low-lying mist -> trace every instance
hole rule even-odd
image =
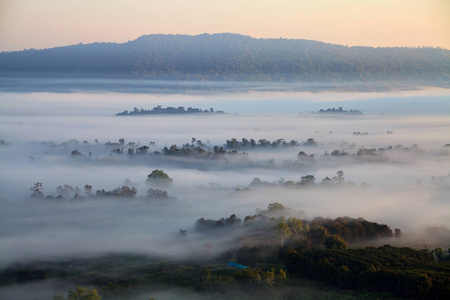
[[[303,218],[348,216],[354,218],[362,217],[403,231],[405,244],[419,246],[429,243],[450,246],[450,238],[437,240],[422,238],[433,225],[447,233],[450,226],[450,168],[450,118],[442,110],[435,114],[391,114],[387,105],[383,110],[361,115],[331,115],[307,114],[308,111],[342,106],[347,109],[363,109],[368,102],[387,101],[376,97],[359,101],[352,96],[350,100],[320,102],[322,95],[309,95],[297,100],[293,95],[264,95],[268,100],[258,101],[256,95],[224,94],[211,96],[115,94],[4,94],[2,98],[0,160],[1,171],[0,178],[0,267],[5,267],[14,262],[74,256],[90,256],[113,252],[132,252],[178,257],[198,255],[205,243],[210,242],[218,253],[234,246],[236,235],[227,235],[204,238],[194,230],[196,220],[226,218],[233,214],[242,219],[275,202],[305,213]],[[214,115],[115,117],[114,114],[134,106],[150,108],[158,104],[171,107],[180,105],[223,110],[230,114]],[[146,197],[149,186],[146,182],[149,174],[155,169],[164,170],[173,180],[172,185],[161,188],[167,192],[171,201],[157,200]],[[112,191],[123,186],[136,187],[136,194],[131,197],[95,197],[97,191]],[[339,171],[343,171],[342,184],[326,185],[321,182],[326,178],[332,181]],[[31,197],[30,187],[41,182],[43,197]],[[299,183],[311,174],[316,181],[306,187]],[[425,105],[427,100],[422,92],[420,99],[402,98]],[[278,100],[290,105],[276,111],[274,103]],[[242,139],[255,140],[255,146],[244,146]],[[68,185],[74,190],[63,194],[64,185]],[[227,147],[227,142],[236,139],[235,147]],[[140,147],[147,147],[144,153],[136,153]],[[180,236],[179,229],[186,230],[187,236]],[[205,152],[192,152],[198,146]],[[92,185],[92,190],[86,190],[85,185]],[[245,113],[254,108],[254,114]],[[224,152],[213,150],[222,147]]]

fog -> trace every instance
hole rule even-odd
[[[450,146],[449,92],[444,90],[384,94],[338,93],[222,93],[199,95],[173,94],[83,93],[1,93],[0,128],[0,186],[0,267],[4,268],[15,262],[127,252],[175,257],[198,256],[205,242],[212,242],[216,253],[235,246],[235,235],[202,236],[194,231],[196,219],[219,219],[233,214],[242,219],[276,201],[297,211],[304,211],[304,218],[349,216],[386,224],[404,231],[404,245],[450,246],[450,236],[438,237],[426,236],[427,228],[437,226],[447,233],[450,226]],[[228,154],[221,158],[203,158],[153,154],[173,145],[193,144],[192,138],[202,142],[209,152],[215,146],[223,147],[231,138],[275,141],[279,139],[298,141],[296,146],[241,148],[236,155]],[[195,107],[226,111],[223,115],[114,116],[118,112],[135,107],[149,109],[157,105]],[[172,186],[165,188],[173,201],[151,201],[146,198],[146,177],[155,169],[163,169],[173,180]],[[57,188],[66,184],[79,188],[79,195],[87,198],[72,200],[74,193],[65,199],[38,199],[30,197],[30,189],[36,181],[43,183],[43,196],[58,196]],[[136,198],[88,198],[83,188],[86,184],[93,185],[92,194],[101,189],[108,191],[126,185],[137,188]],[[362,115],[323,115],[307,113],[341,105],[345,109],[361,109]],[[315,175],[316,185],[308,188],[289,188],[279,183],[289,181],[299,182],[305,175]],[[325,177],[333,178],[342,169],[345,177],[345,185],[324,187],[319,184]],[[126,149],[149,145],[148,155],[127,155]],[[357,155],[360,148],[377,149],[377,155]],[[251,186],[255,177],[273,186]],[[306,160],[296,157],[301,150],[314,157]],[[106,146],[106,142],[117,143],[123,137],[124,145]],[[179,228],[187,231],[187,237],[179,237]],[[330,155],[336,149],[349,155]],[[112,153],[114,148],[123,148],[123,154]],[[309,138],[314,138],[315,145],[306,144]],[[81,155],[70,155],[75,149]]]

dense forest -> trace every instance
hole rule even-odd
[[[31,49],[21,51],[0,53],[0,72],[4,74],[26,74],[34,76],[44,73],[50,75],[65,73],[71,76],[83,76],[133,78],[178,79],[191,80],[235,80],[295,82],[316,81],[341,81],[345,80],[366,81],[378,81],[395,80],[426,84],[448,85],[450,74],[450,50],[435,48],[391,48],[349,47],[308,40],[282,39],[256,39],[246,35],[224,34],[204,34],[195,36],[181,35],[147,35],[126,43],[103,43],[83,44],[39,50]]]
[[[450,252],[441,248],[417,250],[407,247],[375,246],[363,247],[363,242],[374,243],[381,238],[384,243],[401,238],[401,230],[395,229],[395,236],[388,225],[365,220],[346,217],[331,219],[316,218],[310,221],[290,216],[299,212],[275,202],[253,216],[246,216],[243,221],[235,215],[217,220],[201,218],[196,221],[194,230],[189,231],[181,229],[174,245],[189,245],[193,238],[204,245],[193,257],[170,259],[164,257],[129,254],[112,254],[91,258],[76,257],[60,260],[15,263],[0,271],[0,287],[15,284],[22,286],[33,283],[46,282],[64,282],[95,287],[91,289],[80,286],[68,292],[68,299],[134,299],[143,293],[154,295],[163,290],[179,290],[185,293],[191,293],[208,298],[212,292],[220,299],[248,298],[271,299],[278,297],[285,299],[303,299],[300,295],[317,299],[396,299],[400,298],[415,299],[447,299],[450,294]],[[219,235],[233,236],[233,243],[225,252],[217,251],[209,239]],[[332,288],[309,282],[310,287],[299,289],[305,283],[302,278],[317,280],[336,287]],[[358,233],[358,237],[345,236],[345,232]],[[67,299],[62,294],[54,296],[55,300]],[[318,289],[325,289],[321,295],[317,294]],[[341,288],[352,289],[344,292]]]

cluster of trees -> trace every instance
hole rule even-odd
[[[68,296],[67,298],[62,295],[56,295],[53,300],[99,300],[101,299],[101,295],[99,295],[96,289],[90,289],[83,287],[78,286],[74,291],[70,290],[69,292],[68,290]]]
[[[337,109],[333,107],[334,108],[329,108],[325,110],[324,109],[320,109],[318,113],[323,114],[362,114],[362,112],[358,110],[354,110],[350,109],[351,110],[345,110],[340,107]]]
[[[124,185],[110,191],[106,191],[105,189],[97,190],[95,194],[92,193],[92,185],[86,184],[84,187],[86,197],[82,196],[80,190],[78,186],[73,187],[72,185],[65,184],[57,187],[56,192],[56,196],[52,195],[52,194],[45,196],[46,199],[73,200],[78,200],[87,198],[100,197],[123,197],[130,198],[134,197],[137,193],[137,189],[135,187],[131,187]],[[44,198],[44,193],[43,192],[44,188],[42,183],[37,182],[29,189],[33,192],[30,196],[33,198]]]
[[[336,234],[343,238],[345,241],[354,243],[366,240],[371,240],[381,238],[390,238],[394,236],[399,239],[402,235],[401,229],[397,228],[393,231],[388,225],[368,221],[362,218],[339,217],[333,220],[333,219],[318,217],[310,221],[309,224],[310,228],[319,228],[321,227],[325,229],[328,234]]]
[[[339,217],[333,220],[320,217],[315,218],[310,221],[291,216],[286,219],[285,215],[300,214],[303,212],[298,212],[286,207],[280,203],[276,202],[270,204],[266,210],[257,210],[257,214],[253,216],[246,216],[243,222],[233,214],[228,218],[224,218],[217,220],[200,218],[196,221],[195,226],[196,231],[206,233],[210,232],[213,233],[219,229],[228,232],[239,229],[244,229],[239,235],[240,242],[273,245],[277,244],[281,247],[288,245],[297,246],[301,245],[308,248],[325,246],[324,247],[330,249],[346,249],[349,243],[354,243],[383,238],[390,238],[395,237],[400,238],[402,234],[400,229],[396,228],[394,233],[388,225],[369,221],[362,218],[357,219],[346,217]]]
[[[98,43],[63,47],[41,50],[29,50],[0,53],[0,72],[32,72],[57,73],[66,72],[86,74],[104,74],[104,76],[124,76],[156,78],[197,79],[284,81],[318,81],[356,80],[360,81],[389,80],[412,80],[429,82],[433,80],[448,82],[450,71],[450,51],[445,49],[423,48],[390,48],[350,47],[314,41],[289,39],[260,39],[234,34],[204,34],[196,36],[176,35],[147,35],[123,44],[111,43]]]
[[[180,148],[175,144],[169,147],[165,147],[162,151],[163,154],[169,156],[187,157],[204,158],[212,158],[210,159],[218,158],[222,158],[226,155],[234,155],[232,156],[238,155],[247,157],[247,153],[239,153],[236,151],[227,151],[222,148],[224,147],[214,146],[212,150],[206,150],[206,145],[197,143],[196,147],[190,144],[185,144]]]
[[[148,274],[147,277],[152,276],[153,282],[158,282],[167,285],[174,285],[192,288],[199,290],[211,290],[216,293],[225,291],[231,287],[239,289],[239,285],[243,285],[247,289],[268,288],[284,282],[287,276],[285,272],[281,269],[272,268],[268,270],[264,270],[260,268],[252,268],[240,269],[229,267],[207,268],[203,267],[181,266],[170,266],[167,268],[162,267],[156,274]],[[137,279],[134,281],[144,281],[144,282],[134,282],[134,286],[146,282],[142,279]]]
[[[190,143],[186,143],[181,146],[175,144],[165,147],[160,151],[155,150],[156,143],[152,141],[147,145],[143,145],[133,142],[125,143],[125,139],[121,138],[116,142],[108,142],[103,144],[109,152],[109,155],[113,154],[122,155],[126,152],[130,157],[143,156],[149,156],[156,157],[162,155],[170,157],[185,157],[203,159],[222,159],[226,162],[239,160],[253,166],[260,164],[266,166],[276,166],[274,159],[270,159],[264,162],[254,162],[250,160],[249,153],[250,151],[264,148],[264,150],[278,149],[286,147],[313,146],[317,146],[318,142],[313,138],[309,138],[305,141],[299,142],[292,140],[288,142],[283,139],[279,139],[272,141],[265,139],[258,140],[243,138],[240,140],[233,138],[226,140],[222,146],[212,146],[209,141],[203,142],[194,138]],[[417,154],[422,154],[425,152],[416,145],[408,147],[400,145],[376,148],[358,148],[355,143],[349,144],[343,140],[340,144],[341,148],[332,150],[330,154],[327,150],[320,158],[324,159],[350,157],[356,160],[360,160],[376,162],[384,161],[389,158],[388,153],[393,151],[397,152]],[[315,154],[308,154],[302,150],[297,155],[296,160],[287,160],[283,161],[283,165],[287,168],[294,168],[299,169],[307,165],[311,165],[317,163],[317,159]],[[83,148],[89,151],[88,156],[84,155],[78,148],[72,151],[69,157],[75,159],[82,159],[87,161],[99,156],[92,156],[92,151],[97,151],[87,141],[83,141]],[[71,140],[58,145],[52,142],[44,142],[52,147],[61,146],[76,146],[81,143],[76,140]],[[323,183],[330,183],[329,178],[324,178]],[[290,181],[285,184],[293,186],[295,182]],[[98,140],[94,140],[96,145],[101,145]],[[354,134],[361,135],[366,133],[354,132]],[[349,150],[353,150],[352,154]]]
[[[163,187],[169,187],[173,184],[173,179],[169,177],[169,175],[162,170],[154,169],[147,177],[146,184],[150,186]]]
[[[301,176],[300,181],[286,180],[283,178],[275,182],[262,181],[259,177],[255,177],[249,185],[249,187],[275,187],[277,186],[293,188],[298,187],[309,187],[318,185],[315,182],[316,180],[314,175],[310,175]],[[346,183],[343,170],[336,172],[336,176],[331,177],[333,178],[326,177],[321,181],[320,186],[341,185]]]
[[[110,191],[105,191],[104,189],[96,191],[96,196],[99,197],[115,197],[134,198],[137,193],[137,189],[134,187],[123,186],[117,188]]]
[[[241,219],[237,218],[235,214],[234,214],[227,218],[222,218],[218,220],[208,219],[201,218],[197,220],[195,226],[195,230],[201,232],[205,232],[213,229],[217,229],[227,227],[238,225],[242,223]]]
[[[157,106],[150,110],[150,109],[145,110],[144,108],[139,109],[136,107],[131,111],[126,110],[120,113],[117,113],[116,116],[125,116],[142,115],[165,114],[182,114],[203,113],[214,113],[223,114],[223,111],[214,111],[213,107],[208,110],[204,110],[197,108],[188,107],[187,109],[181,106],[176,108],[172,107],[163,108],[161,105],[157,105]]]
[[[353,132],[353,135],[364,135],[365,136],[370,134],[368,132],[364,132],[356,131],[358,132]]]
[[[442,186],[450,186],[450,174],[446,175],[438,176],[432,176],[430,181],[437,185]]]
[[[297,146],[298,142],[294,140],[287,142],[283,139],[278,139],[272,142],[270,140],[264,139],[258,139],[260,140],[256,141],[253,139],[242,138],[241,141],[240,141],[235,138],[231,138],[230,140],[226,140],[226,142],[223,146],[224,148],[231,149],[249,149],[259,147],[267,147],[271,146],[274,147],[278,147]]]
[[[265,139],[261,139],[257,141],[253,139],[248,139],[244,138],[240,141],[235,138],[226,141],[223,146],[213,146],[212,149],[201,141],[193,138],[191,143],[186,143],[179,147],[175,144],[168,147],[164,147],[162,151],[163,155],[176,156],[185,156],[201,158],[215,158],[222,157],[226,154],[235,156],[238,155],[247,158],[249,153],[243,152],[238,152],[238,150],[247,150],[259,148],[274,148],[294,146],[302,145],[307,146],[316,146],[317,142],[312,138],[307,139],[305,142],[299,143],[294,140],[287,142],[283,139],[278,139],[272,142]]]
[[[134,187],[129,187],[127,184],[109,191],[104,189],[98,190],[93,195],[93,186],[88,184],[84,185],[84,190],[86,197],[81,196],[81,192],[78,186],[73,187],[73,186],[66,184],[57,187],[56,192],[56,196],[50,195],[45,196],[43,192],[44,188],[43,184],[40,182],[35,182],[30,189],[32,192],[31,197],[34,198],[58,199],[73,200],[98,197],[110,197],[131,198],[135,198],[138,190]],[[145,198],[151,200],[177,200],[173,197],[170,197],[167,191],[156,188],[161,187],[169,188],[173,182],[173,179],[169,177],[169,175],[162,170],[155,169],[147,177],[147,185],[154,187],[147,190]],[[131,182],[128,178],[124,183]]]
[[[241,142],[235,138],[230,139],[226,141],[223,147],[229,149],[248,149],[262,147],[267,148],[274,147],[278,148],[279,147],[285,147],[302,145],[305,146],[316,146],[317,142],[313,138],[309,138],[305,141],[300,143],[294,140],[287,142],[281,138],[271,142],[270,140],[264,139],[260,139],[256,141],[253,139],[242,138]]]
[[[387,245],[378,248],[372,247],[361,249],[330,250],[316,249],[309,251],[299,248],[291,252],[285,259],[289,273],[299,276],[322,281],[331,284],[346,288],[387,292],[397,296],[416,299],[448,299],[450,295],[450,264],[436,262],[432,253],[426,250],[416,250],[409,248],[398,248]]]

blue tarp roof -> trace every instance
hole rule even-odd
[[[243,265],[232,262],[230,262],[226,265],[233,267],[244,269],[247,269],[248,267]]]

